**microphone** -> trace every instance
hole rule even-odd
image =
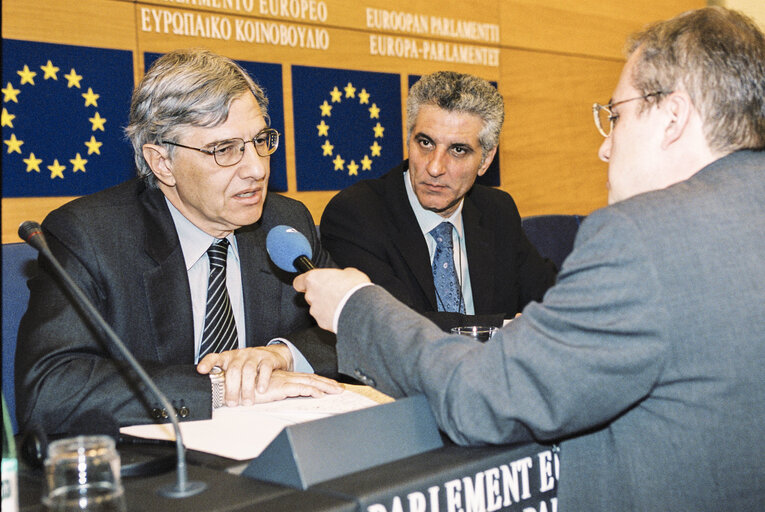
[[[40,224],[33,221],[25,221],[19,226],[18,233],[21,239],[36,249],[52,266],[56,274],[86,313],[88,319],[101,328],[113,345],[117,347],[127,361],[143,382],[158,399],[170,417],[175,432],[177,456],[177,479],[175,484],[169,484],[159,489],[158,493],[164,497],[173,498],[181,498],[193,496],[205,490],[207,486],[205,482],[188,481],[185,450],[176,411],[167,398],[159,389],[122,341],[109,325],[87,297],[60,264],[50,250],[45,239]]]
[[[303,273],[316,268],[312,260],[312,249],[309,242],[305,236],[294,228],[284,225],[279,225],[274,227],[269,231],[266,241],[267,251],[272,261],[281,269],[288,272],[297,273]]]

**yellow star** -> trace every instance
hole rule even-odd
[[[33,170],[38,173],[40,172],[39,164],[42,163],[42,159],[39,159],[35,157],[34,153],[30,153],[29,159],[22,159],[27,165],[26,172],[30,172]]]
[[[315,127],[318,129],[318,136],[328,136],[329,125],[326,124],[323,119],[322,119],[320,124]]]
[[[50,78],[57,80],[57,73],[60,68],[53,66],[51,60],[48,60],[46,66],[39,66],[44,72],[44,79],[46,80]]]
[[[65,74],[64,76],[68,81],[67,87],[70,88],[72,87],[81,88],[80,83],[82,76],[77,74],[76,73],[74,68],[72,68],[69,74]]]
[[[84,143],[88,149],[88,155],[95,153],[100,155],[100,147],[104,144],[97,141],[93,135],[90,140]]]
[[[327,139],[323,145],[321,147],[323,150],[323,156],[331,156],[334,148],[334,146],[330,144],[329,140]]]
[[[88,88],[88,92],[81,95],[85,100],[85,107],[89,106],[93,106],[98,107],[97,101],[100,95],[93,92],[92,88]]]
[[[4,140],[4,143],[8,145],[7,153],[10,154],[14,152],[21,154],[20,146],[24,144],[24,142],[17,139],[13,132],[9,140]]]
[[[88,119],[92,124],[92,131],[100,130],[104,132],[104,124],[107,120],[105,118],[101,118],[99,113],[97,111],[94,117]]]
[[[344,89],[346,94],[344,95],[347,97],[355,97],[355,93],[356,89],[353,86],[351,82],[350,81]]]
[[[57,159],[55,159],[53,165],[46,166],[51,172],[51,179],[58,177],[62,179],[64,178],[63,171],[66,169],[65,166],[60,165]]]
[[[373,145],[370,148],[373,157],[381,155],[381,151],[382,147],[376,142],[378,141],[374,141]]]
[[[330,90],[331,100],[333,103],[337,102],[341,102],[342,97],[342,93],[338,88],[336,85],[331,92]]]
[[[21,90],[18,89],[14,89],[11,83],[8,81],[7,87],[1,90],[4,96],[3,102],[13,101],[14,103],[18,103],[17,97]]]
[[[370,119],[376,118],[379,119],[379,115],[380,109],[376,105],[376,103],[373,103],[371,107],[368,109],[370,113]]]
[[[35,77],[37,73],[30,70],[28,65],[24,65],[23,70],[16,72],[21,78],[21,85],[28,83],[35,86],[34,80],[34,76]]]
[[[368,104],[370,95],[365,89],[362,89],[359,94],[359,100],[360,104]]]
[[[373,128],[375,134],[375,138],[381,138],[383,137],[384,127],[381,126],[379,122]]]
[[[0,118],[0,126],[13,128],[13,123],[12,125],[13,118],[14,120],[16,116],[12,114],[9,114],[6,108],[2,108],[2,114]]]
[[[71,159],[69,160],[73,167],[73,172],[77,172],[79,170],[86,173],[85,164],[89,161],[82,158],[80,154],[81,153],[77,153],[75,159]]]
[[[337,155],[335,159],[333,160],[334,166],[334,170],[342,170],[345,162],[341,157],[340,155]]]
[[[364,157],[361,161],[362,166],[362,170],[371,170],[372,160],[366,155],[364,155]]]
[[[321,110],[321,115],[322,117],[326,116],[331,117],[331,114],[332,106],[328,104],[326,100],[319,107]]]
[[[350,176],[354,175],[358,175],[358,164],[356,164],[354,160],[350,160],[352,161],[348,164],[348,175]]]

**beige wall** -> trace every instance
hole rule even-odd
[[[501,187],[513,194],[523,215],[554,213],[587,213],[606,204],[606,166],[597,159],[596,151],[602,140],[592,124],[591,106],[594,101],[607,102],[623,64],[622,45],[627,35],[647,23],[672,16],[680,12],[705,5],[704,0],[576,0],[403,0],[322,0],[327,9],[326,20],[297,19],[277,13],[260,13],[258,7],[278,0],[251,0],[257,8],[248,12],[236,8],[236,0],[226,9],[226,0],[77,0],[2,0],[2,34],[4,38],[132,50],[136,81],[141,76],[143,51],[162,52],[178,47],[205,46],[236,59],[283,64],[286,147],[294,148],[290,70],[292,64],[400,74],[404,85],[408,74],[422,74],[446,68],[472,73],[497,82],[507,105],[507,121],[501,137]],[[331,40],[330,48],[321,51],[228,40],[205,39],[147,30],[141,20],[147,9],[164,12],[224,16],[234,20],[260,20],[326,30]],[[367,8],[495,24],[499,30],[499,40],[470,41],[448,34],[414,34],[368,25]],[[461,64],[371,55],[370,36],[479,46],[498,54],[498,65]],[[3,243],[18,241],[15,232],[21,219],[42,220],[47,212],[68,198],[4,198],[2,204]],[[289,190],[286,194],[306,202],[316,221],[334,192],[301,192],[296,190],[294,150],[286,153]],[[402,112],[406,92],[402,87]]]

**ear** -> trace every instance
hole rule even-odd
[[[171,187],[175,185],[175,178],[172,171],[172,162],[169,158],[165,147],[153,144],[144,144],[142,147],[143,156],[157,179],[161,183],[167,186]]]
[[[692,101],[686,92],[681,90],[674,92],[667,97],[661,105],[668,117],[668,123],[665,128],[662,143],[662,149],[666,149],[681,138],[688,128],[689,124],[694,108]]]
[[[496,154],[498,146],[493,147],[486,155],[482,164],[477,174],[478,176],[482,176],[488,169],[492,162]]]

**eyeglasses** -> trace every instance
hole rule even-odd
[[[598,103],[594,103],[592,108],[595,125],[602,136],[609,137],[619,116],[618,114],[613,113],[613,108],[621,104],[637,100],[644,100],[652,97],[670,93],[662,91],[657,91],[641,96],[603,105]]]
[[[252,142],[257,154],[262,157],[268,156],[274,153],[278,147],[280,135],[278,131],[272,128],[267,128],[262,131],[251,140],[245,140],[241,138],[235,138],[223,141],[217,143],[210,149],[192,147],[181,144],[175,142],[162,140],[161,143],[198,151],[208,155],[211,155],[219,166],[226,167],[232,166],[237,164],[243,159],[246,143]]]

